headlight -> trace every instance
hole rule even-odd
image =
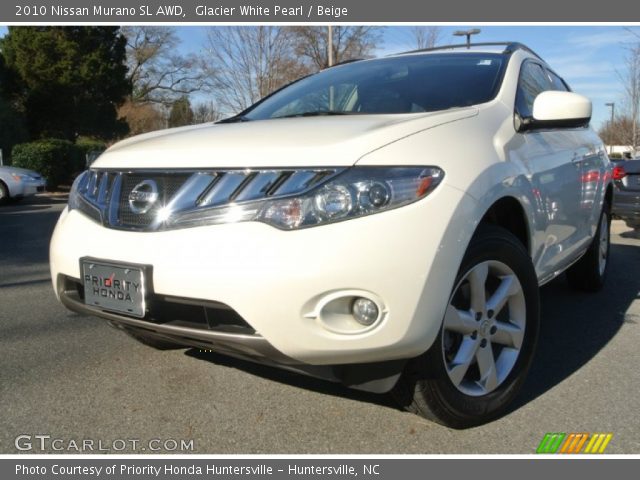
[[[171,228],[209,224],[229,223],[243,221],[260,221],[281,229],[290,230],[332,223],[394,209],[414,202],[428,195],[442,180],[444,172],[436,167],[353,167],[323,184],[301,195],[285,198],[240,204],[232,204],[225,207],[197,210],[180,215],[173,215],[167,221],[167,227]]]
[[[95,176],[92,176],[90,171],[84,171],[75,179],[70,190],[68,201],[68,210],[78,209],[94,220],[100,222],[104,220],[105,211],[104,209],[105,205],[101,205],[97,204],[95,194],[96,191]]]
[[[36,180],[36,178],[28,174],[11,174],[11,175],[15,181],[32,181]]]
[[[71,210],[80,208],[82,199],[81,194],[81,190],[80,186],[86,183],[87,178],[89,174],[87,170],[78,175],[75,179],[70,190],[68,200],[68,208]]]
[[[354,167],[325,184],[302,196],[292,199],[268,201],[259,212],[255,219],[283,229],[293,229],[331,223],[381,212],[403,206],[423,198],[439,184],[443,177],[443,171],[435,167]]]

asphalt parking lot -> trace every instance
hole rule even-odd
[[[592,296],[570,290],[562,276],[541,290],[543,320],[539,351],[525,388],[509,415],[488,425],[464,431],[450,430],[399,410],[388,397],[354,392],[336,385],[196,350],[156,351],[138,343],[98,319],[70,313],[55,301],[48,270],[48,241],[65,198],[39,196],[22,203],[0,207],[0,454],[17,453],[15,438],[20,435],[46,435],[64,440],[58,446],[89,438],[115,447],[114,440],[137,439],[144,446],[151,439],[193,440],[193,452],[210,454],[311,453],[533,453],[546,432],[613,432],[607,453],[640,453],[640,327],[640,240],[619,221],[614,221],[609,277],[605,290]]]

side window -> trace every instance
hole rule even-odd
[[[570,90],[564,81],[557,75],[552,71],[551,70],[547,70],[549,76],[552,83],[552,86],[553,90],[562,91],[570,91]]]
[[[532,116],[533,103],[538,94],[547,90],[555,90],[549,77],[541,65],[528,61],[523,64],[521,68],[520,75],[516,97],[516,110],[521,118],[528,118]]]

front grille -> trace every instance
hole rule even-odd
[[[125,227],[148,227],[154,220],[157,216],[158,211],[162,206],[167,205],[188,178],[190,174],[162,175],[124,174],[122,176],[120,192],[118,204],[118,224]],[[158,185],[158,199],[153,208],[144,213],[136,213],[131,210],[129,200],[129,196],[134,188],[145,180],[153,180]]]
[[[188,218],[192,214],[204,210],[215,212],[233,205],[300,195],[332,178],[343,170],[338,168],[321,168],[317,169],[217,170],[179,171],[165,172],[149,170],[130,171],[92,170],[82,176],[75,187],[80,198],[78,207],[87,215],[107,227],[143,231],[152,231],[176,228],[175,217]],[[142,208],[135,200],[140,193],[144,195],[153,193],[155,199],[149,202],[149,208]],[[151,190],[143,192],[145,182]]]

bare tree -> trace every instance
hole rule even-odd
[[[235,26],[231,27],[210,27],[207,36],[207,53],[204,62],[209,77],[208,81],[213,94],[219,105],[226,114],[239,112],[285,84],[305,74],[305,70],[295,56],[292,29],[287,27],[273,26]]]
[[[349,60],[370,57],[375,49],[379,47],[382,37],[380,27],[368,26],[334,26],[332,30],[333,58],[335,64]],[[293,28],[297,43],[296,52],[310,63],[313,70],[320,70],[328,67],[328,29],[323,26],[300,26]]]
[[[617,145],[626,146],[631,145],[632,141],[633,121],[629,116],[623,115],[617,115],[613,122],[608,121],[602,125],[598,131],[598,134],[606,145]]]
[[[221,118],[221,114],[215,106],[213,102],[203,102],[196,105],[193,109],[193,123],[196,124],[214,122]]]
[[[627,110],[626,115],[628,121],[619,126],[625,128],[619,132],[623,140],[622,144],[630,146],[635,153],[638,149],[640,138],[639,126],[640,116],[640,41],[626,48],[627,52],[625,59],[625,70],[618,74],[623,85],[624,93],[624,104]]]
[[[136,102],[145,102],[160,103],[167,106],[173,103],[176,99],[202,89],[204,81],[204,76],[199,63],[195,55],[183,55],[178,52],[179,39],[176,34],[174,28],[162,26],[124,26],[120,29],[127,39],[127,61],[129,70],[128,75],[133,87],[132,100]]]
[[[161,105],[150,103],[136,103],[129,100],[119,108],[118,113],[119,118],[125,119],[129,126],[130,130],[130,134],[135,135],[166,128],[167,124],[165,114]]]
[[[442,31],[440,27],[436,26],[415,26],[410,29],[410,33],[412,40],[412,45],[417,49],[433,48],[441,41]]]

